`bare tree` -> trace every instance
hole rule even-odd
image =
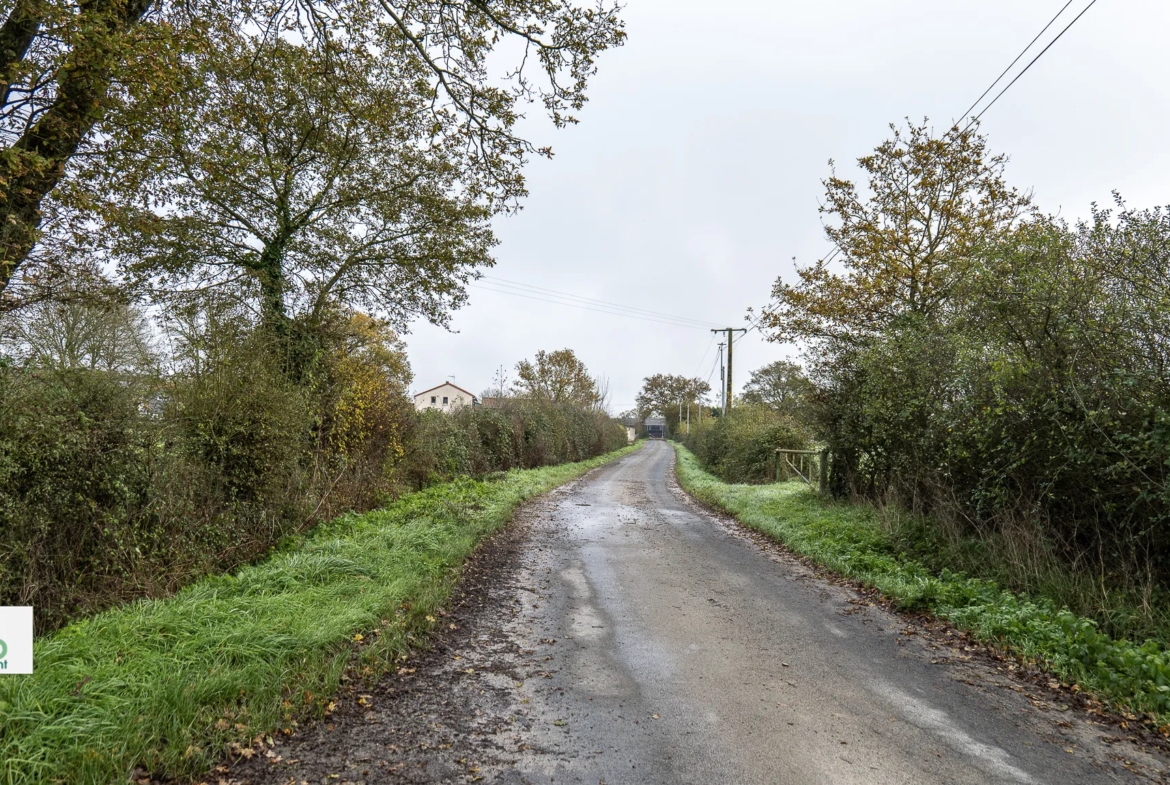
[[[155,358],[152,329],[147,317],[135,306],[123,303],[100,304],[75,301],[38,304],[26,310],[16,324],[16,337],[19,354],[30,364],[59,369],[85,369],[127,373],[144,371],[153,367]]]

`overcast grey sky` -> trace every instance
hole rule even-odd
[[[831,157],[842,174],[854,176],[854,161],[889,136],[888,123],[926,116],[941,130],[965,110],[1067,0],[821,0],[812,4],[755,0],[630,0],[625,13],[629,38],[625,48],[604,54],[579,126],[557,132],[533,107],[529,133],[555,148],[554,161],[535,160],[527,170],[531,194],[521,214],[498,221],[498,264],[488,275],[557,291],[740,327],[747,307],[764,305],[777,275],[793,281],[793,258],[806,265],[829,251],[816,211]],[[1170,45],[1170,4],[1164,0],[1099,0],[982,119],[991,150],[1011,155],[1007,178],[1014,186],[1032,189],[1040,209],[1072,219],[1087,216],[1091,202],[1108,203],[1115,188],[1135,207],[1170,203]],[[708,376],[715,356],[710,332],[570,308],[476,288],[453,320],[453,333],[419,322],[407,338],[417,391],[454,376],[457,384],[479,395],[501,364],[509,368],[541,349],[573,348],[593,372],[610,378],[614,413],[632,406],[643,377],[657,372]],[[751,370],[798,349],[766,342],[755,332],[736,345],[736,386],[740,388]],[[1035,48],[1036,52],[1091,1],[1075,0]]]

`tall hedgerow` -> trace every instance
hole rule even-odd
[[[402,342],[386,325],[356,312],[332,311],[316,322],[297,323],[287,336],[272,335],[236,306],[207,305],[170,315],[164,357],[132,367],[55,362],[28,342],[7,344],[9,359],[0,369],[0,604],[34,605],[38,632],[48,632],[72,618],[134,598],[166,595],[199,576],[229,570],[268,553],[281,540],[345,512],[373,509],[405,493],[448,479],[588,459],[625,445],[625,431],[605,414],[570,404],[516,400],[498,409],[469,408],[449,415],[416,411],[406,392],[412,376]]]

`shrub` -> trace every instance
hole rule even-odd
[[[137,414],[141,391],[132,379],[81,369],[42,372],[10,367],[0,369],[0,492],[0,604],[35,604],[44,615],[37,622],[53,622],[77,609],[76,587],[130,574],[139,555],[155,541],[142,517],[151,488],[151,465],[159,450],[160,428]]]
[[[1027,590],[1057,563],[1087,577],[1082,605],[1111,604],[1111,594],[1140,595],[1147,624],[1163,611],[1154,600],[1170,580],[1170,329],[1167,292],[1170,269],[1170,211],[1122,211],[1117,220],[1103,212],[1073,230],[1053,220],[1037,220],[987,244],[953,293],[947,310],[933,317],[906,314],[862,342],[820,346],[817,366],[822,434],[833,451],[837,493],[890,503],[924,515],[936,532],[953,540],[976,536],[1013,564],[1010,586]],[[1108,630],[1120,635],[1133,621]]]
[[[416,414],[412,430],[408,437],[406,457],[397,471],[411,489],[463,475],[478,476],[518,468],[529,468],[583,460],[615,450],[626,444],[625,430],[620,424],[603,413],[591,411],[575,404],[517,399],[505,399],[499,407],[465,407],[449,414],[428,410]]]
[[[780,414],[764,404],[749,404],[735,407],[727,416],[706,421],[700,426],[692,423],[692,433],[683,440],[707,468],[729,483],[760,483],[772,481],[776,477],[777,449],[808,450],[811,443],[808,433],[788,415]]]

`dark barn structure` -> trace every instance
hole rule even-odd
[[[659,417],[647,417],[644,422],[648,438],[664,439],[666,435],[666,427],[665,418]]]

